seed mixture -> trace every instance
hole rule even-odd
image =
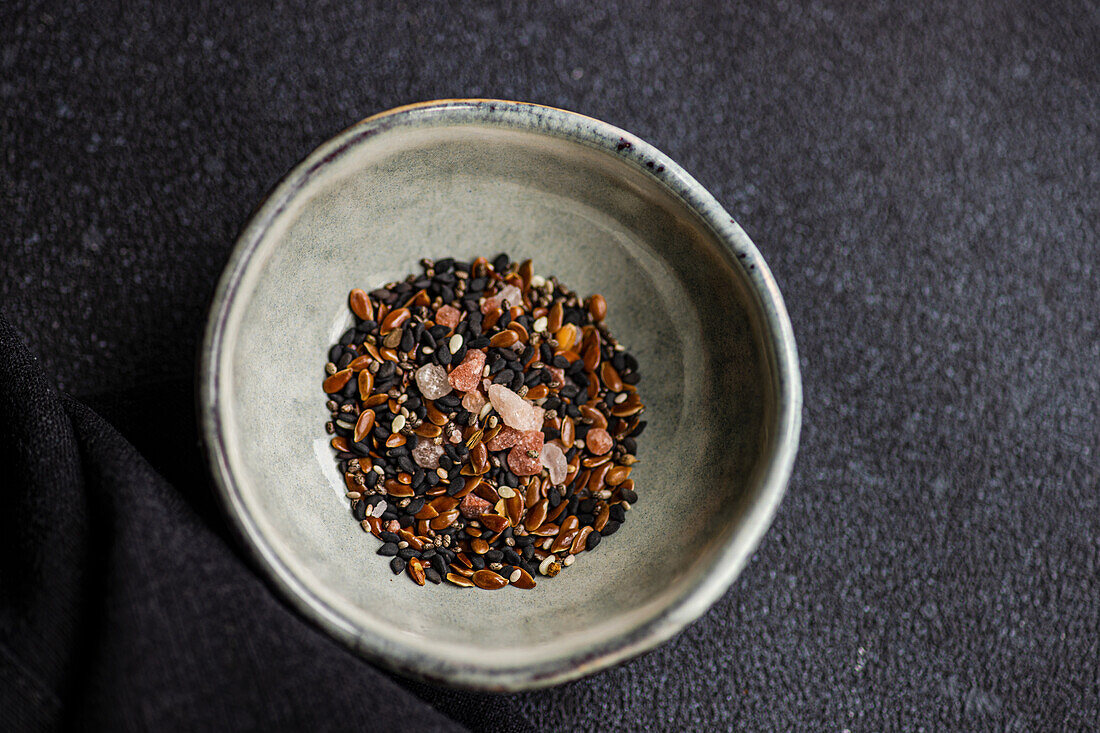
[[[330,350],[323,387],[332,419],[326,424],[356,520],[382,542],[377,554],[389,557],[393,574],[405,573],[419,585],[443,583],[493,590],[505,587],[534,588],[536,575],[552,577],[615,532],[638,497],[630,474],[636,461],[636,439],[645,428],[644,407],[637,392],[638,362],[613,337],[604,324],[608,304],[599,293],[583,300],[555,279],[534,275],[530,259],[518,264],[502,253],[491,261],[422,260],[423,273],[369,292],[353,289],[348,300],[356,322]]]

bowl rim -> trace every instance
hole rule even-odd
[[[484,691],[518,691],[550,686],[590,674],[660,645],[703,614],[732,584],[768,529],[788,484],[799,441],[802,405],[802,385],[793,331],[780,291],[767,265],[748,235],[701,184],[663,153],[631,133],[585,115],[539,104],[495,99],[440,99],[400,106],[363,119],[318,146],[290,170],[261,199],[238,236],[212,297],[199,356],[197,404],[201,441],[218,493],[235,533],[267,581],[303,615],[358,653],[392,670],[419,679]],[[220,404],[219,366],[226,351],[224,327],[241,280],[268,226],[314,174],[350,147],[396,125],[436,124],[440,122],[518,129],[579,143],[632,163],[637,172],[654,180],[698,215],[741,268],[740,274],[757,304],[775,397],[774,431],[763,468],[756,473],[755,499],[748,503],[739,524],[701,577],[652,616],[584,651],[524,666],[502,669],[476,663],[441,665],[415,650],[376,640],[314,594],[289,569],[248,512],[228,462]]]

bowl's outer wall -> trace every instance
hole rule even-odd
[[[512,689],[579,674],[666,637],[703,610],[730,581],[774,509],[789,466],[790,376],[779,368],[787,344],[776,342],[767,290],[754,286],[754,277],[768,276],[751,245],[730,249],[713,226],[658,176],[673,165],[655,152],[650,162],[631,158],[641,142],[612,151],[578,133],[603,123],[535,106],[456,104],[421,108],[358,125],[320,149],[276,189],[245,232],[214,306],[202,402],[214,467],[236,520],[264,564],[297,604],[345,641],[398,669],[468,685]],[[556,276],[583,295],[600,291],[608,298],[610,328],[641,362],[648,423],[634,475],[642,498],[620,531],[570,570],[530,591],[470,592],[448,586],[426,590],[391,575],[351,516],[322,426],[327,416],[319,384],[328,347],[349,323],[345,296],[353,286],[371,289],[415,270],[420,257],[489,255],[502,251],[534,259],[538,272]]]

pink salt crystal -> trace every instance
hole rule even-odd
[[[401,528],[400,522],[397,520],[390,520],[383,525],[383,529],[387,531],[397,533]]]
[[[489,502],[474,494],[471,493],[464,496],[459,505],[459,512],[467,519],[474,519],[489,511],[492,506]]]
[[[515,446],[519,441],[521,433],[511,427],[505,426],[492,438],[486,442],[487,449],[491,451],[498,451]]]
[[[532,403],[528,403],[530,410],[530,429],[537,431],[541,431],[545,420],[545,409]]]
[[[471,413],[478,414],[487,402],[487,398],[479,391],[473,391],[465,394],[462,399],[462,407]]]
[[[537,431],[541,429],[544,421],[544,409],[526,401],[516,393],[502,385],[493,384],[488,387],[488,397],[506,425],[522,431]]]
[[[444,448],[440,445],[436,445],[429,439],[418,436],[416,446],[410,451],[414,461],[420,467],[433,470],[439,468],[439,458],[444,454]]]
[[[482,350],[472,349],[467,352],[461,364],[454,368],[449,375],[450,384],[456,389],[466,392],[472,392],[476,390],[480,381],[482,372],[486,359],[486,354]]]
[[[518,305],[522,303],[521,291],[513,285],[509,284],[503,287],[497,294],[486,299],[481,306],[482,313],[485,314],[502,304],[506,300],[512,305]]]
[[[595,428],[588,431],[585,440],[587,449],[594,455],[601,455],[610,450],[613,444],[612,438],[606,430],[601,428]]]
[[[550,480],[552,484],[562,484],[565,480],[567,473],[567,461],[561,447],[555,442],[545,443],[542,449],[540,456],[541,464],[548,469]]]
[[[416,382],[425,399],[435,400],[448,394],[453,390],[446,371],[442,366],[435,364],[428,364],[419,368],[415,373]]]
[[[448,305],[442,305],[436,312],[434,320],[436,324],[445,326],[453,330],[461,321],[461,312],[452,306]]]
[[[512,448],[508,455],[507,460],[510,470],[518,476],[525,476],[537,474],[541,471],[542,465],[540,458],[544,437],[539,430],[530,430],[522,433],[518,444]]]
[[[565,373],[563,369],[551,366],[546,368],[551,372],[553,381],[560,387],[566,385]]]

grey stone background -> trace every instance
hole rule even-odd
[[[266,189],[312,148],[353,121],[399,104],[441,97],[492,96],[563,106],[623,126],[667,152],[712,191],[754,238],[784,292],[799,345],[806,393],[802,448],[777,521],[741,578],[705,617],[661,649],[588,679],[546,691],[502,697],[407,685],[423,699],[471,728],[501,730],[793,730],[1095,729],[1100,723],[1100,255],[1100,54],[1100,10],[1095,3],[783,2],[768,3],[453,3],[215,3],[13,2],[0,7],[0,292],[3,310],[62,387],[109,418],[213,525],[224,531],[195,443],[191,405],[195,354],[208,300],[237,230]]]

